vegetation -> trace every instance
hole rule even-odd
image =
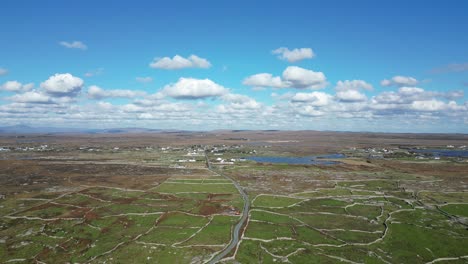
[[[0,262],[89,263],[205,263],[232,242],[235,226],[241,218],[245,203],[233,182],[240,183],[250,200],[247,220],[240,230],[239,242],[224,263],[329,263],[346,262],[369,263],[425,263],[446,258],[451,263],[464,263],[467,259],[468,231],[466,227],[468,215],[468,196],[465,183],[468,163],[425,160],[412,161],[401,156],[366,162],[366,156],[359,153],[337,165],[319,165],[259,164],[247,161],[237,161],[232,164],[215,164],[213,171],[206,168],[204,152],[205,147],[181,142],[178,146],[171,148],[153,146],[147,150],[142,144],[137,151],[133,143],[117,151],[110,147],[99,152],[92,153],[69,146],[58,152],[27,153],[34,159],[21,159],[26,153],[11,151],[9,159],[0,160],[0,252]],[[220,157],[237,160],[256,149],[256,155],[287,156],[305,156],[324,152],[309,153],[305,143],[268,147],[235,145],[235,140],[229,140],[233,145],[206,146],[209,161]],[[196,153],[195,162],[180,162],[188,159],[187,153]],[[334,154],[341,149],[333,149]]]

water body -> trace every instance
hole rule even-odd
[[[262,163],[281,163],[301,165],[332,165],[340,163],[336,161],[325,160],[328,159],[336,159],[345,158],[345,155],[341,154],[328,154],[326,155],[315,156],[297,157],[271,156],[257,156],[245,157],[245,159],[254,161]]]
[[[468,150],[453,150],[435,149],[413,149],[410,151],[421,154],[426,154],[434,156],[445,157],[457,157],[468,158]]]

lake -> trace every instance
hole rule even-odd
[[[421,154],[431,154],[432,156],[447,157],[459,157],[468,158],[468,150],[456,150],[438,149],[412,149],[413,152]]]
[[[345,155],[341,154],[328,154],[326,155],[312,156],[300,157],[296,157],[274,156],[257,156],[245,157],[245,159],[254,161],[262,163],[281,163],[301,165],[332,165],[340,163],[336,161],[325,160],[328,159],[336,159],[345,158]]]

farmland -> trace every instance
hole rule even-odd
[[[241,131],[242,142],[222,139],[235,137],[227,134],[171,134],[149,135],[54,136],[26,135],[19,139],[15,136],[1,136],[0,141],[6,151],[0,152],[0,262],[17,263],[207,263],[234,242],[234,249],[221,259],[225,263],[308,263],[312,262],[333,263],[342,261],[350,263],[463,263],[468,261],[468,163],[466,158],[419,159],[416,153],[402,158],[390,155],[383,158],[371,158],[366,152],[378,152],[382,149],[407,153],[395,144],[411,144],[402,135],[356,138],[355,134],[334,135],[334,142],[323,142],[324,135],[281,132],[257,133]],[[247,156],[293,156],[320,155],[343,152],[346,156],[332,165],[295,165],[248,161]],[[444,147],[449,144],[437,135],[429,139],[421,137],[412,140],[414,147]],[[247,219],[240,229],[238,242],[232,240],[234,228],[245,212]],[[451,144],[466,145],[467,138],[462,135],[450,140]],[[233,182],[237,182],[249,197],[245,201]],[[303,143],[287,141],[293,136]],[[244,138],[249,138],[256,144],[246,144]],[[244,202],[249,205],[244,213]]]

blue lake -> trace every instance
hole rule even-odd
[[[297,157],[293,157],[271,156],[257,156],[245,157],[245,159],[263,163],[279,163],[309,165],[330,165],[337,164],[340,162],[327,160],[325,159],[334,159],[345,158],[345,155],[341,154],[328,154],[326,155],[315,156]]]
[[[413,152],[421,154],[431,154],[432,156],[447,157],[461,157],[468,158],[468,150],[452,150],[434,149],[412,149]]]

